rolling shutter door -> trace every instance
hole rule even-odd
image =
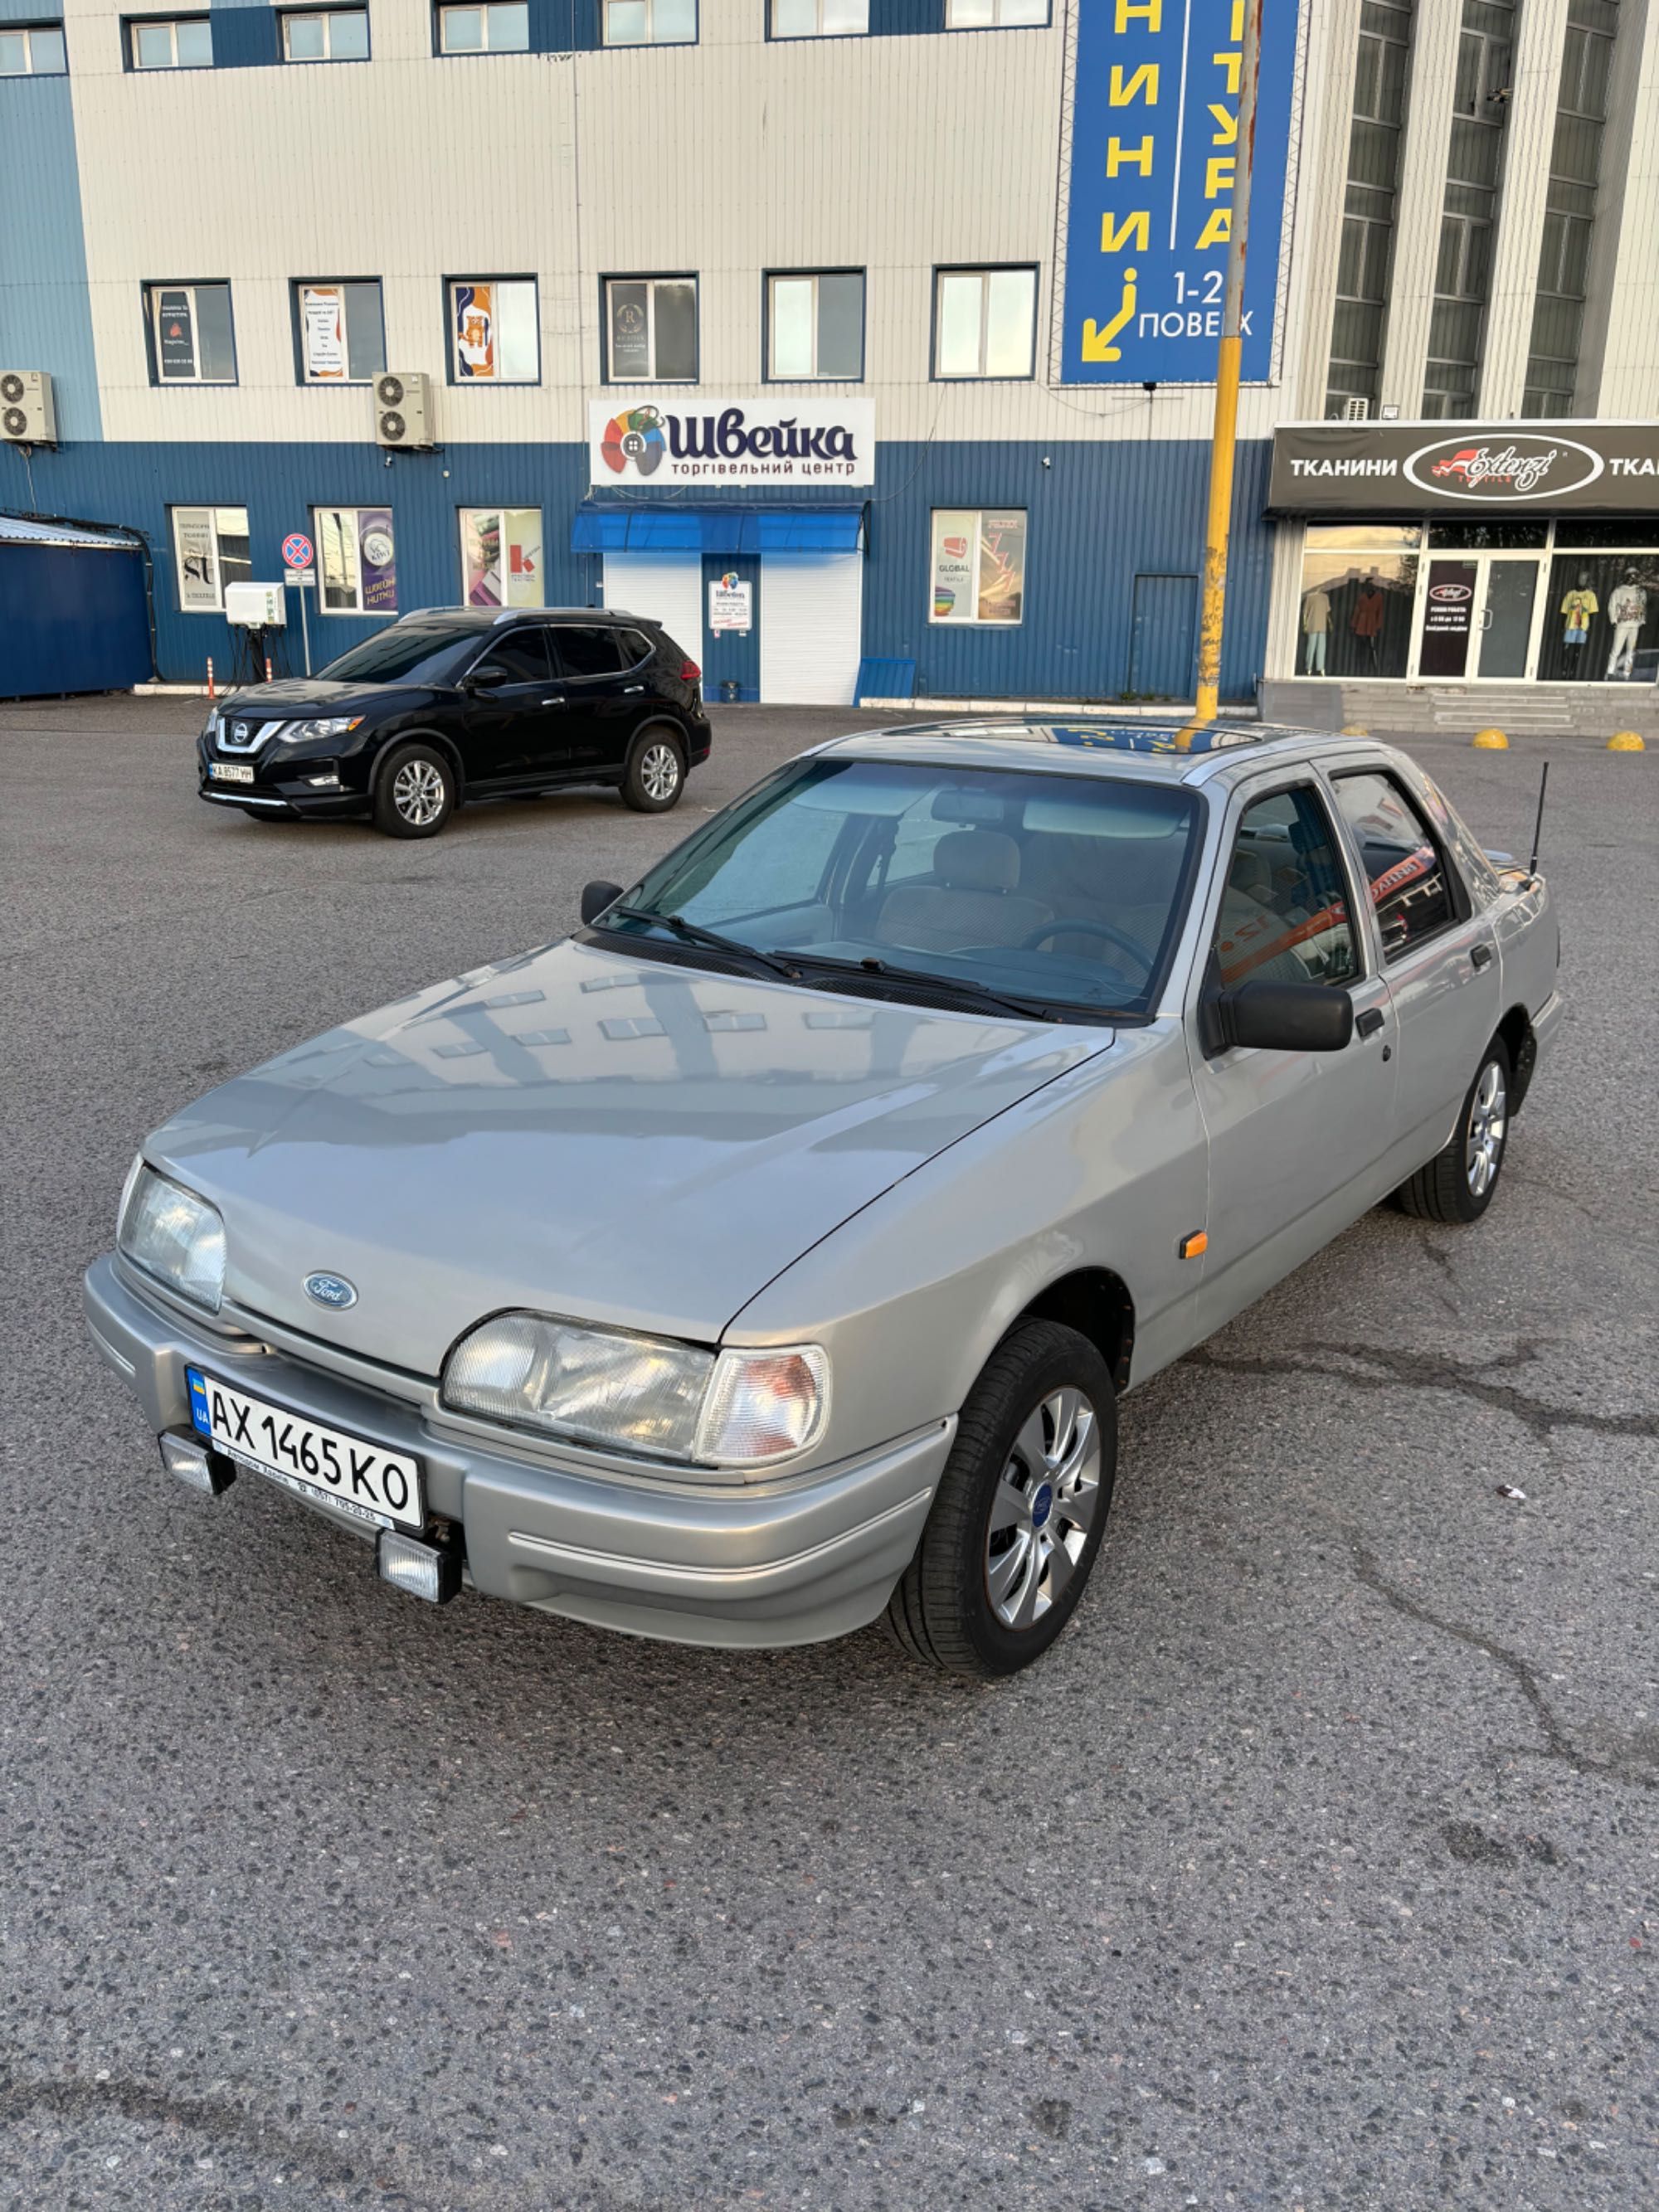
[[[861,650],[861,616],[864,560],[862,554],[768,553],[763,556],[760,605],[760,696],[763,703],[852,705]]]
[[[655,621],[691,659],[700,664],[704,660],[701,558],[695,553],[660,554],[605,554],[603,564],[605,604]]]

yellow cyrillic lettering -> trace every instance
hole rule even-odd
[[[1115,64],[1111,68],[1108,104],[1114,106],[1127,106],[1138,98],[1144,98],[1148,105],[1156,105],[1158,101],[1160,70],[1158,64],[1142,64],[1126,82],[1121,64]]]
[[[1150,211],[1142,210],[1131,214],[1115,229],[1115,217],[1109,211],[1102,218],[1101,252],[1105,254],[1121,251],[1127,242],[1133,243],[1140,252],[1149,251]]]
[[[1207,201],[1218,198],[1224,191],[1231,191],[1235,182],[1237,161],[1234,155],[1212,156],[1206,163],[1205,198]]]
[[[1144,178],[1152,174],[1155,141],[1149,136],[1143,137],[1138,149],[1128,146],[1114,135],[1109,139],[1106,157],[1106,174],[1115,178],[1123,166],[1135,166]]]
[[[1214,65],[1225,70],[1227,74],[1226,90],[1234,97],[1238,96],[1241,87],[1242,66],[1242,54],[1238,52],[1218,52],[1212,55],[1212,59]]]
[[[1201,251],[1214,244],[1229,242],[1231,238],[1231,207],[1220,207],[1211,211],[1194,251]]]
[[[1117,0],[1115,25],[1115,31],[1120,35],[1127,30],[1132,20],[1138,20],[1145,22],[1151,32],[1157,33],[1162,30],[1162,0]]]
[[[1213,101],[1208,104],[1208,111],[1216,122],[1218,128],[1212,135],[1212,144],[1232,144],[1237,143],[1238,133],[1238,121],[1237,113]]]

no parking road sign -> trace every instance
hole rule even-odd
[[[311,675],[311,659],[307,617],[306,587],[315,587],[314,550],[309,537],[296,532],[287,536],[283,542],[281,551],[285,568],[284,582],[299,589],[302,640],[306,675]]]
[[[313,564],[314,550],[309,538],[301,533],[295,532],[288,536],[282,544],[282,558],[289,568],[307,569]]]

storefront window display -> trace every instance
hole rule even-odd
[[[538,509],[462,509],[460,518],[464,597],[467,604],[477,606],[540,606],[544,604],[541,510]]]
[[[1422,531],[1419,525],[1362,524],[1309,526],[1302,568],[1297,673],[1335,678],[1404,677],[1407,671]]]
[[[1537,671],[1540,681],[1654,682],[1659,675],[1659,550],[1561,551],[1558,549],[1552,568]]]

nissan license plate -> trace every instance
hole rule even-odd
[[[215,761],[210,763],[210,775],[214,780],[223,782],[251,785],[254,781],[255,771],[252,764]]]
[[[340,1511],[368,1525],[420,1529],[425,1523],[419,1462],[410,1455],[390,1451],[255,1398],[197,1370],[186,1367],[192,1422],[198,1434],[242,1465],[301,1495],[326,1497]]]

